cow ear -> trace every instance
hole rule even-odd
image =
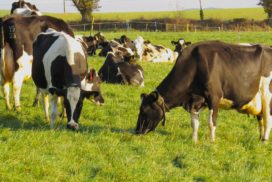
[[[191,42],[185,42],[185,45],[191,45]]]
[[[174,41],[171,41],[172,46],[173,45],[176,45],[178,43]]]
[[[159,93],[157,91],[153,91],[150,95],[153,101],[157,101],[159,97]]]
[[[142,99],[143,99],[148,95],[146,93],[142,93],[140,97]]]

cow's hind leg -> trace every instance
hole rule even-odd
[[[216,124],[214,120],[213,121],[214,115],[213,109],[210,109],[209,112],[208,124],[210,132],[210,137],[212,141],[215,141],[215,136]]]
[[[41,100],[42,105],[44,110],[46,120],[49,121],[50,120],[49,113],[49,97],[48,99],[49,95],[45,93],[40,94],[42,93],[39,94],[42,95]]]
[[[257,118],[259,125],[260,137],[260,139],[261,141],[264,137],[264,122],[262,117],[261,116],[257,116]]]
[[[32,106],[34,107],[39,106],[39,100],[41,97],[41,92],[38,87],[37,89],[36,87],[36,93],[34,101]]]
[[[14,98],[15,108],[16,111],[20,111],[21,110],[20,103],[20,94],[24,78],[24,72],[21,68],[16,72],[15,72],[13,80],[13,94]]]
[[[199,113],[197,112],[191,112],[191,126],[193,130],[192,137],[193,141],[196,143],[198,139],[198,135],[199,121]]]
[[[50,114],[50,128],[52,129],[56,121],[58,114],[57,102],[58,98],[56,95],[50,95],[50,101],[51,105]]]
[[[12,109],[10,103],[10,95],[9,97],[10,90],[10,86],[8,82],[7,82],[3,84],[3,92],[5,100],[6,105],[6,109],[9,110],[11,110]]]

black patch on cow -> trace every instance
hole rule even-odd
[[[66,57],[62,56],[59,56],[55,58],[51,65],[51,82],[54,87],[61,89],[73,86],[76,87],[74,86],[80,87],[81,80],[79,75],[77,75],[73,74],[72,69],[72,68],[68,63]]]
[[[58,38],[57,36],[51,36],[40,34],[37,38],[35,42],[33,44],[33,55],[32,72],[32,76],[33,80],[37,87],[45,89],[46,87],[47,89],[47,81],[45,77],[45,71],[43,61],[44,56],[52,45]]]

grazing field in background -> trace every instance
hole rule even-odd
[[[265,145],[260,142],[257,122],[254,117],[241,114],[231,110],[227,111],[222,110],[219,112],[216,139],[214,143],[210,141],[207,123],[207,111],[202,112],[199,133],[199,144],[194,144],[191,139],[191,130],[189,114],[181,108],[177,108],[166,114],[166,128],[159,125],[156,131],[143,136],[138,136],[134,134],[140,102],[140,94],[144,92],[148,93],[154,90],[174,65],[170,63],[152,63],[140,62],[145,71],[145,88],[121,85],[102,84],[102,91],[105,101],[105,106],[97,106],[85,99],[80,122],[80,131],[74,132],[66,129],[66,119],[62,120],[58,119],[55,129],[50,130],[49,123],[44,120],[44,114],[42,108],[33,108],[32,104],[35,93],[35,89],[32,80],[27,81],[23,87],[21,96],[22,106],[22,112],[18,113],[11,111],[6,111],[3,96],[0,96],[0,181],[271,181],[272,160],[272,143]],[[133,40],[138,34],[156,44],[161,44],[173,48],[169,42],[182,37],[189,41],[194,42],[211,39],[217,39],[229,42],[257,42],[272,45],[271,34],[266,32],[234,33],[174,33],[121,32],[117,33],[106,33],[105,36],[109,39],[125,34]],[[98,70],[103,63],[104,58],[95,57],[88,58],[88,64]]]
[[[179,18],[183,18],[194,19],[199,20],[199,10],[185,10],[183,11],[176,11],[154,12],[133,12],[111,13],[94,13],[95,21],[101,20],[108,21],[112,20],[119,21],[140,20],[150,20],[159,19],[174,18],[172,19]],[[254,19],[255,20],[262,20],[267,18],[267,16],[262,8],[242,8],[240,9],[205,9],[204,12],[205,19],[213,19],[230,20],[238,18],[244,18],[250,20]],[[44,13],[44,14],[53,16],[64,19],[66,21],[80,21],[81,17],[79,13],[68,13],[64,14],[60,13]],[[10,11],[4,10],[0,10],[0,17],[1,17],[10,13]]]

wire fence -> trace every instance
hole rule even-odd
[[[222,31],[224,30],[223,26],[202,26],[190,24],[173,24],[169,23],[151,22],[104,22],[102,23],[77,24],[71,24],[70,26],[74,29],[80,31],[132,31],[150,31],[154,32],[158,31],[165,32],[178,32],[185,31],[190,32],[195,31],[193,32],[202,31]]]

